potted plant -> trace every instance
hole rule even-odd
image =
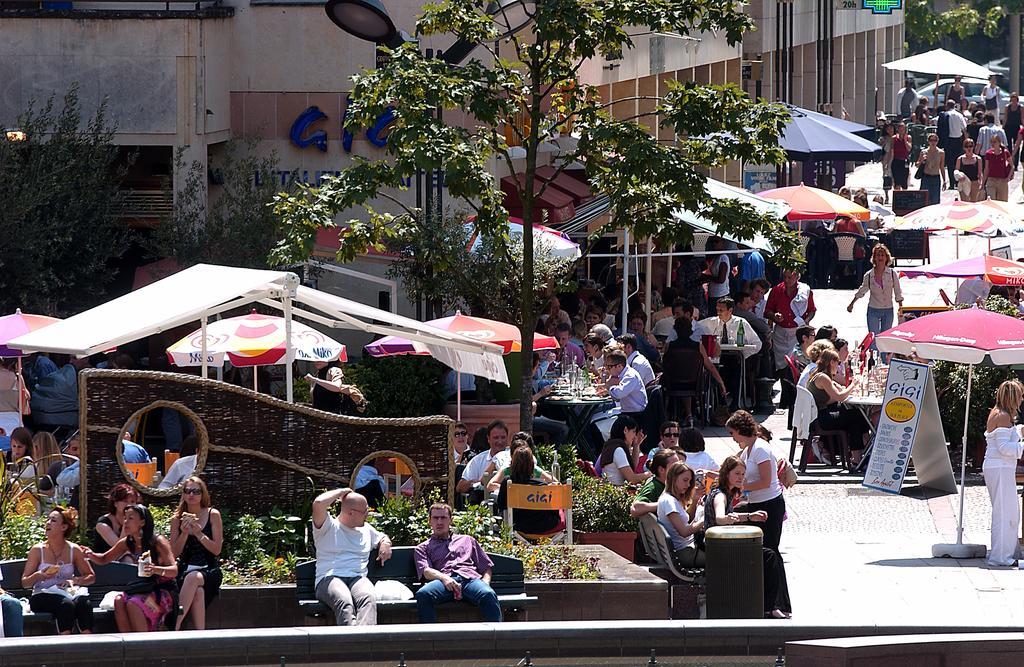
[[[628,486],[616,486],[602,480],[587,476],[577,475],[573,482],[573,514],[574,540],[581,544],[600,544],[631,561],[635,560],[635,547],[637,522],[630,515],[630,509],[636,490]]]

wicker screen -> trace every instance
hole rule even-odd
[[[274,505],[286,509],[300,505],[314,491],[306,477],[311,477],[318,489],[346,485],[356,465],[375,451],[395,451],[408,457],[414,464],[424,490],[439,488],[450,501],[454,493],[449,453],[453,420],[443,416],[401,419],[378,419],[343,417],[286,402],[233,385],[189,375],[157,372],[89,369],[79,374],[80,401],[81,451],[85,471],[80,488],[82,508],[86,511],[85,521],[105,513],[106,497],[113,485],[126,479],[144,493],[144,502],[168,503],[177,500],[179,489],[159,490],[139,485],[122,463],[117,440],[127,424],[150,410],[177,409],[194,423],[200,443],[196,466],[209,487],[216,507],[231,512],[267,513]]]

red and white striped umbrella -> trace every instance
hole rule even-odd
[[[283,317],[258,314],[254,312],[248,315],[230,318],[208,323],[206,337],[207,363],[216,366],[222,365],[226,356],[234,366],[245,367],[284,363],[285,353],[285,321]],[[347,354],[345,346],[320,332],[300,322],[293,321],[291,339],[296,361],[347,361]],[[169,361],[178,366],[202,366],[202,329],[198,329],[166,349]]]

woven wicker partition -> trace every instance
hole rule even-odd
[[[208,484],[216,506],[231,513],[265,513],[276,505],[286,509],[299,505],[312,491],[306,477],[312,477],[318,487],[347,485],[354,467],[375,451],[394,451],[410,458],[424,490],[437,487],[451,500],[454,494],[449,451],[453,421],[445,416],[401,419],[370,419],[343,417],[286,402],[233,385],[189,375],[157,372],[89,369],[79,376],[81,449],[85,473],[79,490],[86,523],[105,512],[106,496],[113,485],[126,480],[144,493],[144,502],[167,503],[177,499],[180,489],[157,490],[140,485],[124,466],[117,443],[127,423],[149,410],[170,407],[186,415],[195,426],[200,443],[196,469]]]

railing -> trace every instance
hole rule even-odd
[[[173,194],[171,190],[153,189],[134,189],[125,191],[122,210],[119,215],[120,218],[125,219],[143,220],[155,222],[170,215],[173,211]]]
[[[221,0],[197,0],[185,1],[163,0],[106,0],[84,1],[24,0],[0,0],[0,10],[73,11],[77,10],[86,11],[105,11],[128,12],[162,11],[169,12],[178,11],[187,12],[199,11],[203,9],[223,6]]]

